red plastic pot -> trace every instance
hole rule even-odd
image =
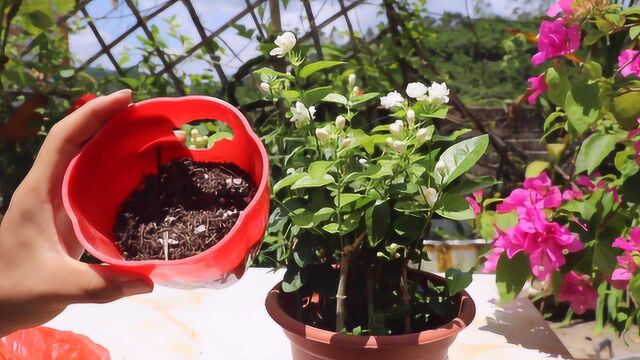
[[[447,360],[448,349],[455,339],[458,333],[468,326],[475,317],[476,309],[475,304],[467,292],[461,291],[456,296],[459,310],[457,316],[448,323],[438,328],[411,334],[386,336],[358,336],[342,334],[313,327],[298,321],[291,316],[295,311],[296,298],[295,294],[283,292],[279,282],[268,294],[265,305],[269,314],[283,329],[290,341],[294,360],[387,360],[391,359],[414,360]],[[435,284],[442,284],[446,283],[445,279],[434,274],[415,270],[410,270],[409,277],[415,281],[425,285],[428,280]]]
[[[112,118],[81,151],[68,167],[63,184],[63,202],[80,243],[92,255],[113,267],[146,275],[156,283],[176,287],[218,287],[228,285],[243,275],[248,259],[258,250],[268,220],[269,204],[268,170],[269,162],[265,148],[244,117],[236,108],[221,100],[203,96],[190,96],[179,98],[157,98],[136,103]],[[156,173],[158,162],[163,164],[181,157],[189,157],[196,161],[234,163],[248,173],[257,187],[257,193],[240,216],[236,224],[224,238],[211,248],[195,256],[178,260],[125,261],[114,243],[113,228],[117,213],[125,199],[140,183],[145,175]],[[212,119],[227,123],[234,133],[233,140],[221,139],[209,150],[189,150],[174,136],[173,129],[197,119]]]

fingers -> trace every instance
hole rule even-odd
[[[38,182],[49,187],[55,187],[62,177],[69,163],[78,152],[81,146],[95,134],[109,118],[127,108],[131,101],[131,90],[125,89],[106,96],[102,96],[92,100],[56,124],[52,129],[39,152],[29,177],[31,181]]]
[[[92,265],[74,261],[68,272],[62,276],[60,287],[62,293],[67,302],[72,303],[104,303],[113,301],[126,296],[148,293],[153,290],[153,283],[150,279],[138,274],[121,271],[105,265]]]

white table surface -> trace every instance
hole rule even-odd
[[[124,299],[108,304],[81,304],[69,306],[65,311],[46,325],[58,329],[69,330],[86,335],[109,350],[113,359],[133,359],[180,360],[184,359],[275,360],[291,359],[290,344],[279,326],[268,315],[263,304],[268,290],[282,278],[283,272],[273,273],[266,269],[251,268],[237,284],[222,290],[205,289],[193,290],[179,290],[157,286],[153,293]],[[470,327],[461,332],[449,352],[450,360],[498,360],[502,359],[533,360],[556,358],[571,358],[567,350],[528,300],[520,300],[507,306],[496,306],[497,292],[492,275],[475,275],[468,291],[475,300],[478,310],[474,321]]]

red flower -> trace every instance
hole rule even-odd
[[[96,98],[97,97],[95,94],[91,93],[86,93],[78,98],[74,103],[72,107],[68,109],[67,114],[68,115],[70,114],[91,100]]]

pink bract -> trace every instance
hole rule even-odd
[[[537,98],[548,89],[545,79],[544,74],[534,77],[529,78],[528,81],[531,85],[529,89],[527,89],[533,93],[528,97],[528,102],[531,106],[536,102]]]
[[[578,314],[582,314],[586,311],[595,309],[598,296],[598,294],[592,286],[592,281],[588,275],[580,274],[572,270],[563,277],[559,290],[558,300],[561,302],[569,302],[574,313]]]
[[[628,49],[621,52],[618,58],[618,65],[620,69],[620,74],[625,77],[633,75],[640,78],[640,57],[638,51]]]
[[[539,31],[538,38],[538,52],[531,58],[533,65],[537,66],[549,59],[560,56],[567,55],[577,50],[580,47],[581,33],[579,25],[567,26],[563,19],[559,19],[554,21],[542,21]]]
[[[514,190],[503,202],[497,206],[496,211],[499,213],[506,213],[523,208],[532,207],[539,209],[547,209],[556,208],[560,206],[562,202],[562,193],[558,187],[552,185],[551,180],[545,172],[538,176],[526,179],[523,185],[523,188]]]
[[[634,258],[634,253],[637,254],[640,250],[640,227],[635,227],[630,232],[628,238],[620,237],[615,240],[612,244],[612,246],[623,250],[624,252],[621,256],[617,256],[617,267],[614,271],[611,277],[611,281],[617,281],[622,282],[625,286],[639,267]]]
[[[551,17],[555,17],[562,12],[567,15],[571,15],[573,13],[572,6],[574,0],[558,0],[558,1],[550,6],[546,14],[547,16]]]

